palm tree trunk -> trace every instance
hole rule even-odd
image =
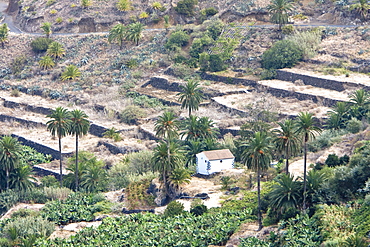
[[[307,156],[307,144],[306,146],[307,142],[305,140],[304,142],[304,183],[303,200],[303,213],[306,213],[306,185],[307,187],[306,178],[306,174],[307,166],[306,168]]]
[[[60,166],[60,179],[59,177],[60,183],[60,187],[64,186],[63,185],[63,183],[62,179],[63,181],[62,175],[63,177],[62,170],[62,149],[61,140],[61,136],[59,136],[59,150]]]
[[[76,186],[75,190],[77,193],[79,186],[79,180],[78,182],[79,178],[78,163],[78,134],[76,134],[76,157],[75,172],[75,186]]]
[[[285,156],[286,160],[286,174],[289,175],[289,168],[288,170],[289,166],[289,145],[287,145],[286,148],[286,152]]]
[[[10,170],[6,169],[6,190],[9,190],[9,171]]]
[[[257,170],[257,179],[258,195],[258,223],[259,225],[258,230],[259,232],[262,228],[262,223],[261,206],[260,189],[260,169],[258,165]]]

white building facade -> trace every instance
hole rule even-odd
[[[232,169],[234,166],[234,161],[235,157],[234,156],[230,151],[229,149],[223,149],[221,150],[204,151],[196,155],[197,161],[197,173],[204,175],[210,175],[214,173],[219,172],[226,169]]]

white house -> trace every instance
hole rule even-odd
[[[221,149],[223,150],[204,151],[200,153],[196,154],[197,162],[197,173],[204,175],[209,175],[222,170],[228,169],[232,169],[234,165],[234,155],[231,153],[229,149]]]

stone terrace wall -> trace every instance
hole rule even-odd
[[[29,146],[33,148],[37,151],[44,154],[48,154],[52,156],[54,160],[55,159],[59,159],[59,151],[51,148],[47,146],[28,140],[23,137],[13,134],[12,133],[12,137],[16,138],[24,145]],[[71,153],[65,153],[61,154],[65,157],[65,156],[69,156],[73,154]]]
[[[360,86],[367,90],[370,90],[370,87],[364,86],[351,82],[346,82],[338,81],[327,79],[310,76],[281,70],[277,70],[277,74],[276,79],[287,81],[291,81],[293,82],[297,80],[301,80],[307,85],[311,85],[316,87],[328,89],[338,91],[344,91],[345,89],[345,85],[347,85],[353,87],[358,87]]]
[[[15,117],[2,114],[0,114],[0,121],[4,122],[8,121],[12,121],[17,122],[23,125],[23,126],[40,127],[46,127],[46,124],[40,123],[41,122],[36,122]]]

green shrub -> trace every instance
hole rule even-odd
[[[11,70],[14,75],[16,75],[20,74],[26,65],[27,64],[27,60],[26,56],[22,55],[21,56],[15,57],[12,61],[10,65],[11,66]]]
[[[194,71],[188,66],[184,64],[174,64],[172,67],[174,75],[179,78],[184,79],[193,75]]]
[[[18,210],[13,213],[12,212],[11,218],[18,218],[31,217],[35,217],[39,216],[39,212],[37,211],[32,210],[30,209],[22,208]]]
[[[18,202],[19,198],[19,194],[12,190],[7,190],[7,191],[0,193],[0,214],[5,212],[7,211]]]
[[[334,167],[340,165],[339,158],[336,154],[329,154],[325,162],[325,164],[329,167]]]
[[[165,48],[169,50],[174,50],[177,48],[179,48],[187,45],[189,41],[190,37],[186,32],[182,30],[177,30],[179,31],[172,32],[169,37],[165,45]]]
[[[117,4],[116,6],[119,11],[127,11],[132,9],[131,3],[132,4],[130,0],[118,0]]]
[[[238,247],[270,247],[271,245],[270,243],[266,242],[255,237],[248,237],[246,238],[241,238],[240,241],[240,245],[239,243]]]
[[[59,225],[66,224],[74,222],[87,221],[91,221],[94,219],[94,215],[97,211],[92,195],[86,196],[88,195],[76,194],[70,194],[66,200],[58,200],[50,201],[42,208],[41,213],[42,217]]]
[[[145,111],[141,108],[135,105],[132,105],[128,106],[121,112],[120,117],[121,121],[128,124],[135,124],[139,118],[142,118],[146,116],[147,115]]]
[[[58,187],[59,185],[59,181],[52,175],[47,175],[49,176],[45,176],[41,178],[41,185],[44,187]]]
[[[176,4],[178,5],[174,8],[177,13],[182,14],[188,16],[194,16],[195,14],[194,10],[196,4],[197,6],[198,2],[197,0],[181,0]]]
[[[22,239],[29,238],[33,236],[42,237],[49,237],[54,230],[55,230],[55,226],[53,222],[50,222],[40,217],[33,217],[30,216],[22,218],[17,218],[17,220],[8,223],[4,226],[3,231],[4,235],[9,239]]]
[[[207,212],[208,208],[207,210],[207,206],[203,205],[198,205],[190,209],[190,213],[195,214],[193,215],[198,216],[202,215]]]
[[[186,211],[184,211],[184,205],[182,203],[175,201],[173,201],[169,203],[166,208],[163,215],[165,217],[171,217],[182,214]]]
[[[219,37],[222,32],[223,28],[224,30],[225,24],[220,20],[211,20],[213,21],[208,21],[204,22],[204,25],[207,26],[207,31],[206,33],[214,40],[215,40]]]
[[[293,35],[288,39],[292,41],[293,41],[301,51],[302,53],[302,57],[305,61],[306,60],[314,56],[315,56],[321,42],[321,31],[316,30],[318,31],[312,31],[298,32]]]
[[[13,246],[10,241],[6,238],[0,237],[0,246],[3,247],[13,247]]]
[[[31,45],[32,50],[37,53],[46,52],[49,46],[53,41],[52,39],[43,37],[38,37],[33,40],[30,45]]]
[[[208,8],[201,10],[201,14],[208,17],[211,16],[216,15],[218,13],[218,9],[217,11],[214,7],[209,7],[211,8]]]
[[[264,52],[262,56],[262,67],[266,69],[279,69],[293,66],[299,61],[303,59],[303,53],[297,45],[296,43],[290,40],[282,40],[276,42],[272,47]]]
[[[294,33],[295,30],[293,25],[289,24],[290,25],[286,25],[282,27],[282,33],[286,35],[290,35]]]
[[[346,126],[346,130],[350,131],[349,132],[354,134],[360,132],[362,129],[362,122],[360,120],[353,118],[349,120],[348,119]]]
[[[134,209],[142,207],[151,207],[155,205],[154,202],[154,196],[148,192],[151,183],[151,179],[141,179],[143,180],[129,182],[131,183],[126,187],[126,196],[127,194],[125,206],[126,205],[129,209]]]
[[[268,80],[275,79],[276,77],[276,70],[274,69],[264,69],[261,73],[260,77],[262,81],[263,80]]]
[[[68,196],[72,194],[74,192],[70,189],[65,187],[60,188],[56,187],[45,187],[43,190],[44,193],[47,198],[51,200],[64,200],[68,198]]]

